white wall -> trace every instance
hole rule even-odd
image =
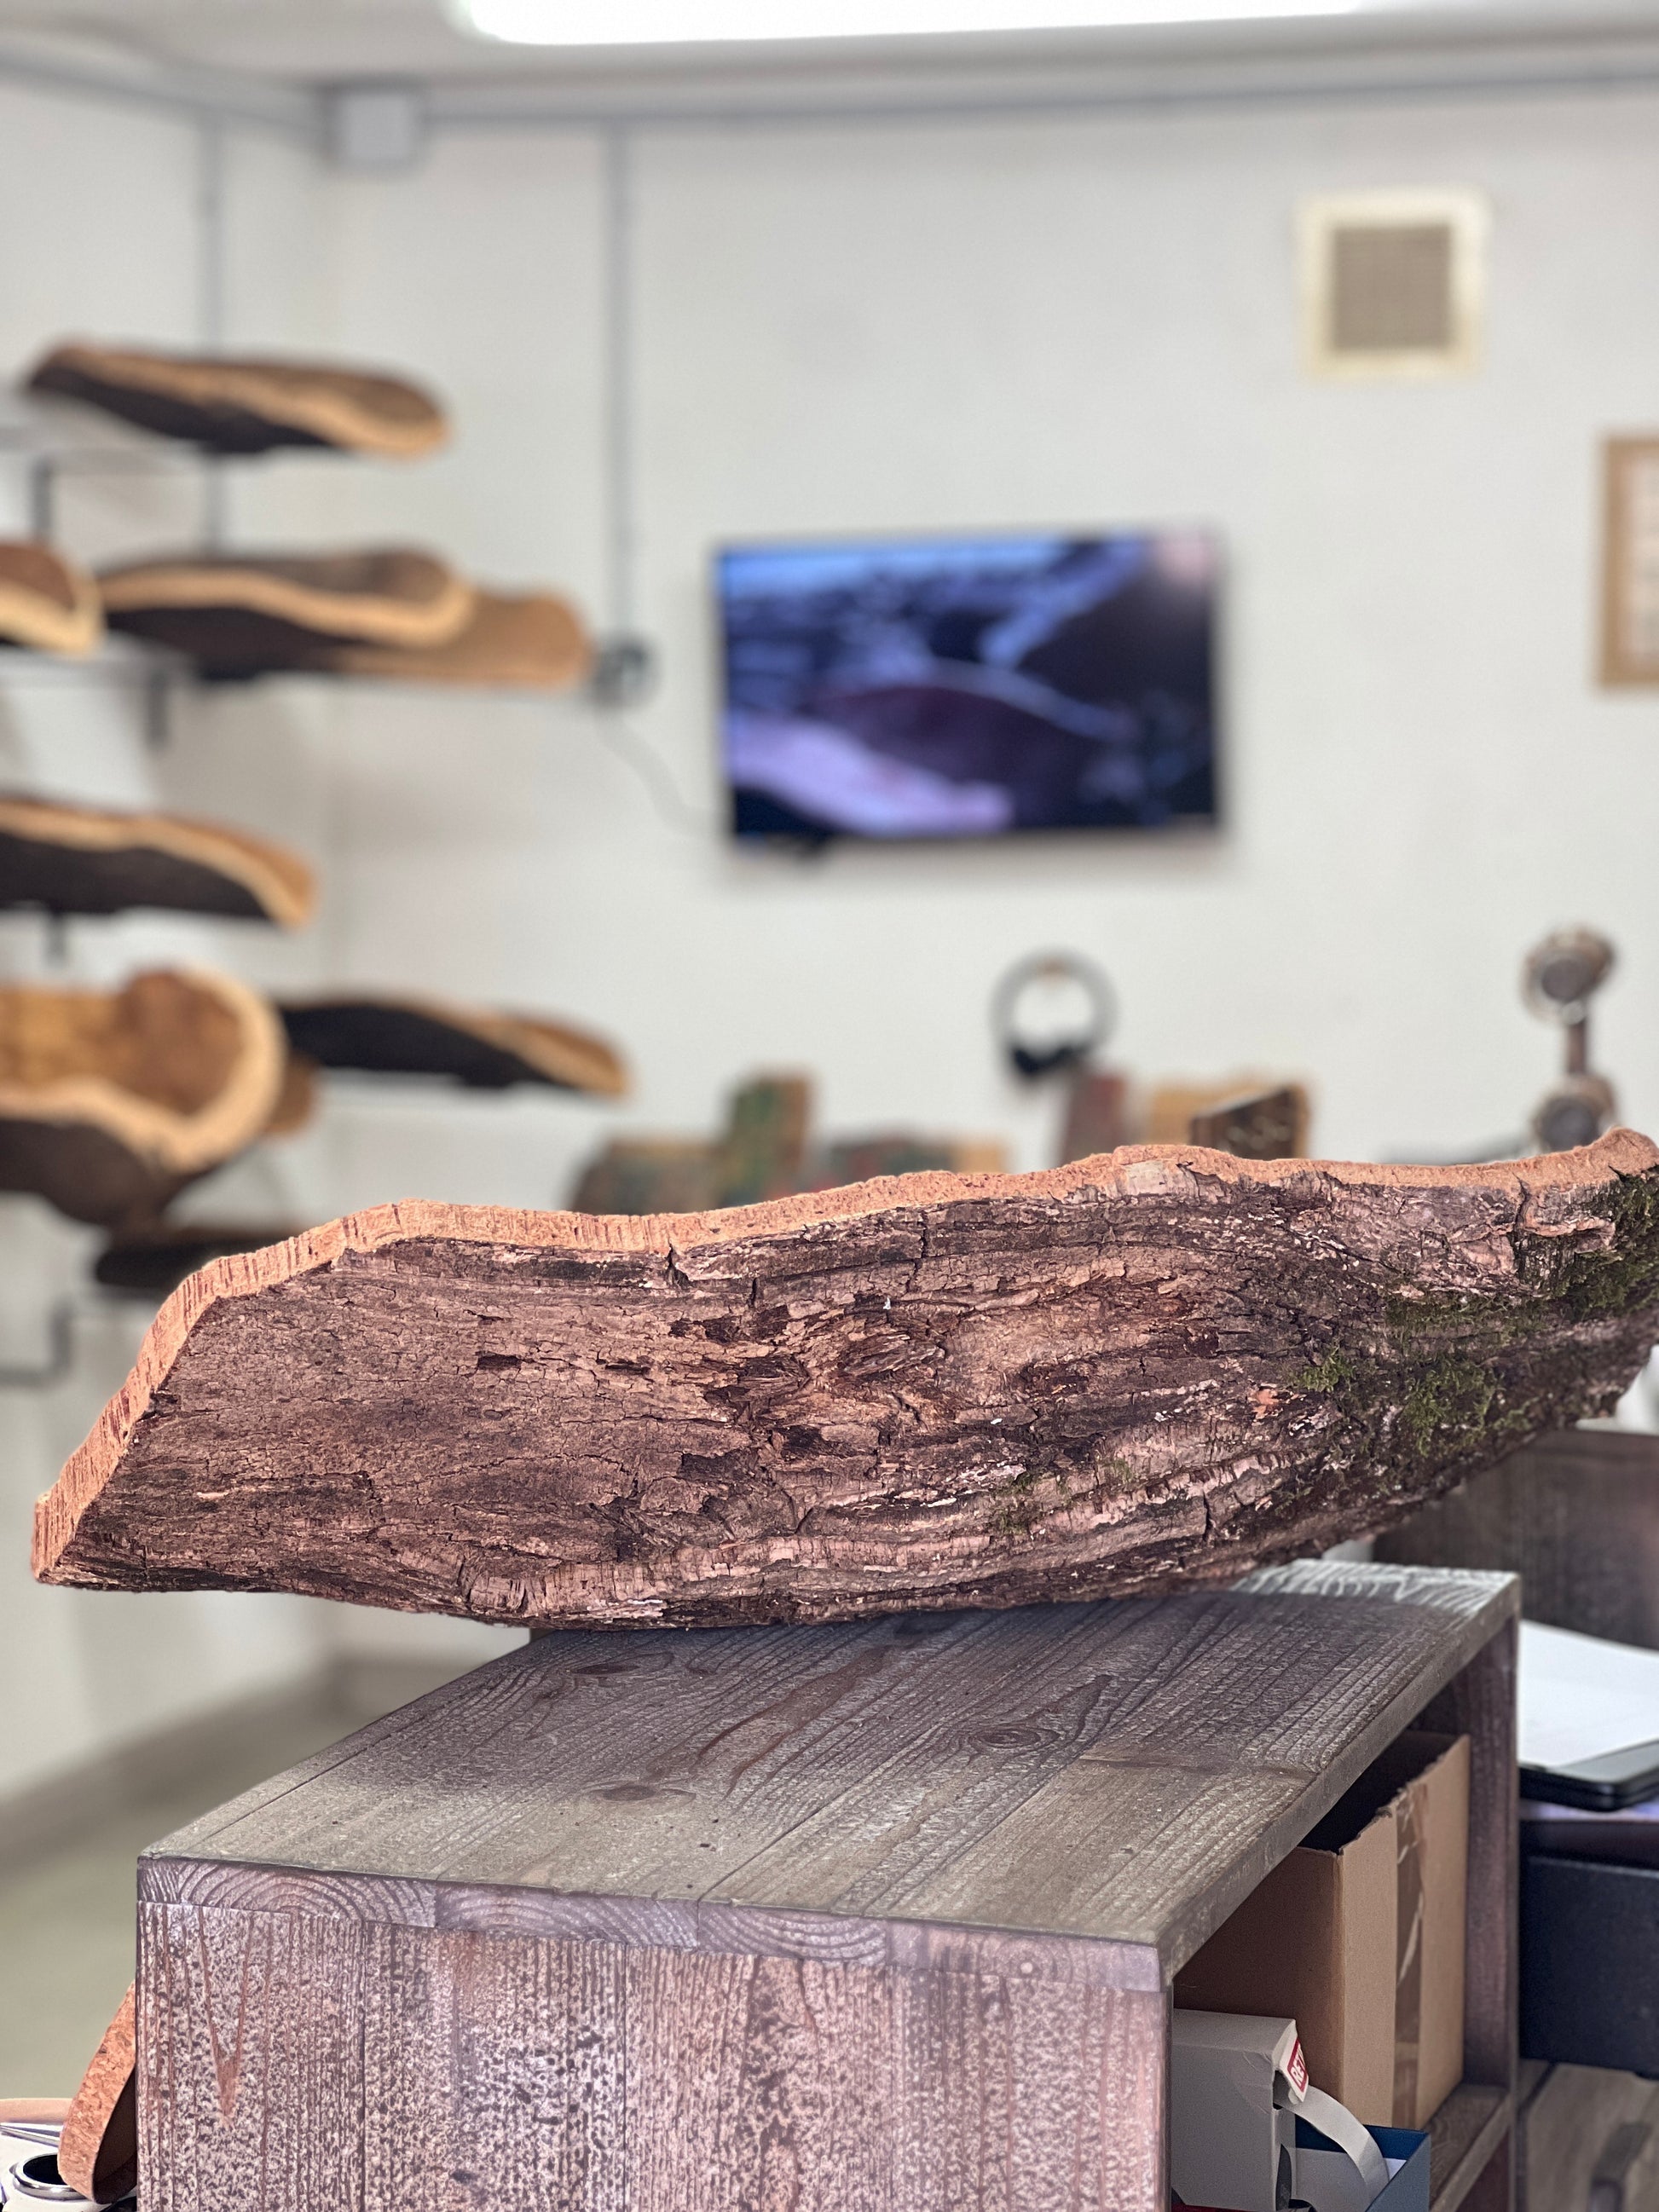
[[[1652,866],[1655,703],[1591,685],[1596,440],[1659,417],[1659,100],[1647,96],[1178,112],[1134,118],[655,129],[632,146],[640,616],[664,653],[661,692],[631,719],[708,829],[666,821],[585,705],[288,684],[193,705],[158,763],[79,708],[33,742],[6,723],[7,770],[221,814],[298,842],[325,871],[323,917],[304,941],[126,922],[76,952],[88,974],[185,943],[267,981],[371,981],[563,1012],[613,1034],[639,1079],[627,1107],[337,1088],[316,1127],[192,1194],[196,1210],[321,1215],[404,1194],[549,1205],[611,1127],[703,1128],[731,1083],[759,1064],[814,1067],[829,1126],[902,1122],[1008,1137],[1020,1165],[1047,1158],[1052,1103],[1018,1093],[989,1050],[985,1002],[1006,963],[1038,945],[1073,945],[1102,960],[1121,987],[1121,1057],[1145,1077],[1269,1065],[1313,1079],[1320,1150],[1358,1156],[1472,1146],[1517,1129],[1554,1066],[1555,1042],[1517,1003],[1518,957],[1547,927],[1583,919],[1622,946],[1598,1042],[1638,1125],[1659,1121],[1659,872]],[[706,556],[719,539],[790,531],[1187,520],[1215,524],[1229,544],[1227,832],[1207,843],[1076,837],[971,850],[836,850],[813,862],[732,851],[717,831]],[[552,580],[604,615],[604,161],[592,135],[445,136],[413,177],[343,178],[269,140],[232,140],[228,335],[404,362],[447,393],[461,431],[453,452],[416,469],[293,459],[238,475],[232,514],[244,538],[422,538],[500,581]],[[118,1376],[127,1346],[106,1322],[73,1386],[45,1401],[1,1396],[0,1676],[27,1681],[42,1717],[11,1758],[41,1771],[109,1734],[349,1641],[429,1632],[244,1599],[118,1601],[30,1589],[17,1568],[26,1505]],[[0,226],[0,351],[15,362],[63,328],[190,337],[197,312],[189,133],[40,101],[0,112],[0,196],[52,205],[43,176],[83,197],[61,235]],[[1317,386],[1297,362],[1291,222],[1304,191],[1441,182],[1484,189],[1495,210],[1489,360],[1477,379],[1436,386]],[[165,517],[132,489],[75,508],[85,543],[153,543]],[[66,1280],[87,1240],[30,1219]],[[20,1335],[31,1326],[33,1289],[3,1316]],[[149,1672],[123,1664],[142,1632]]]
[[[214,1594],[137,1600],[40,1589],[27,1578],[31,1505],[127,1369],[149,1315],[115,1302],[76,1321],[75,1372],[50,1390],[0,1389],[0,1792],[18,1789],[95,1754],[101,1747],[301,1673],[316,1664],[317,1632],[306,1607],[282,1597],[242,1602]],[[114,108],[0,88],[0,370],[21,372],[55,336],[108,333],[190,345],[201,336],[201,242],[196,205],[199,145],[192,127]],[[131,690],[16,657],[0,678],[0,782],[125,803],[149,803],[162,793]],[[46,1352],[46,1312],[65,1296],[86,1304],[85,1271],[100,1240],[24,1197],[0,1198],[0,1364],[31,1364]],[[202,502],[194,471],[66,482],[60,495],[60,535],[88,560],[193,536]],[[237,933],[152,919],[76,927],[69,949],[69,978],[109,978],[153,958],[239,962]],[[43,933],[29,918],[0,919],[0,972],[10,977],[44,973]],[[250,218],[301,190],[300,163],[267,159],[256,188],[241,195]],[[0,529],[14,532],[27,524],[27,471],[10,457],[0,462]],[[222,795],[233,817],[264,819],[265,794],[252,778],[247,796]]]
[[[1314,1079],[1321,1148],[1356,1155],[1472,1146],[1519,1128],[1555,1064],[1556,1042],[1517,1003],[1519,956],[1550,925],[1581,919],[1608,928],[1625,951],[1599,1039],[1633,1120],[1659,1120],[1659,1037],[1645,1017],[1659,961],[1659,878],[1649,862],[1654,704],[1590,684],[1596,439],[1659,417],[1659,105],[1650,98],[1175,113],[1136,119],[655,131],[636,143],[640,610],[665,657],[661,695],[635,719],[699,810],[715,811],[706,555],[721,538],[799,530],[1197,520],[1218,525],[1230,546],[1228,833],[1207,846],[1080,837],[973,850],[840,850],[807,865],[675,830],[578,710],[349,702],[353,759],[374,753],[392,824],[365,806],[354,847],[353,971],[478,988],[605,1021],[628,1048],[641,1079],[627,1118],[651,1127],[704,1126],[734,1077],[760,1062],[815,1066],[828,1120],[844,1127],[897,1120],[1010,1135],[1025,1164],[1047,1156],[1049,1109],[1003,1080],[986,1041],[986,998],[1009,958],[1051,941],[1093,952],[1121,987],[1121,1055],[1146,1076],[1269,1064]],[[590,595],[596,586],[589,263],[598,180],[592,145],[551,137],[447,141],[416,181],[339,185],[339,341],[422,362],[447,388],[467,434],[453,463],[404,479],[410,516],[500,574],[538,565]],[[1308,191],[1421,182],[1478,185],[1495,208],[1489,365],[1474,380],[1428,387],[1316,386],[1296,359],[1291,211]],[[446,1193],[556,1200],[597,1118],[556,1104],[526,1105],[487,1156],[483,1115],[399,1119],[395,1151],[363,1106],[339,1194],[403,1189],[422,1159]]]

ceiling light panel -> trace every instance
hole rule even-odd
[[[668,46],[722,41],[762,43],[778,40],[1018,32],[1352,15],[1360,12],[1366,0],[459,0],[459,15],[466,26],[485,36],[510,42],[558,46]]]

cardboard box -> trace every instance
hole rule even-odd
[[[1279,1865],[1176,1978],[1176,2003],[1218,2012],[1290,2016],[1297,2021],[1311,2079],[1370,2126],[1423,2129],[1462,2075],[1469,1740],[1412,1730],[1398,1739],[1297,1850]]]

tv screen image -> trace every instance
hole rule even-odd
[[[1025,830],[1102,828],[1152,830],[1216,819],[1215,641],[1218,560],[1215,539],[1203,532],[1139,531],[1089,536],[1056,532],[732,546],[716,556],[724,657],[723,749],[735,833],[741,837],[980,838]]]

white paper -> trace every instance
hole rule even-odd
[[[1522,1764],[1556,1771],[1632,1746],[1659,1740],[1659,1653],[1522,1620],[1520,1633],[1518,1708],[1519,1759]]]

